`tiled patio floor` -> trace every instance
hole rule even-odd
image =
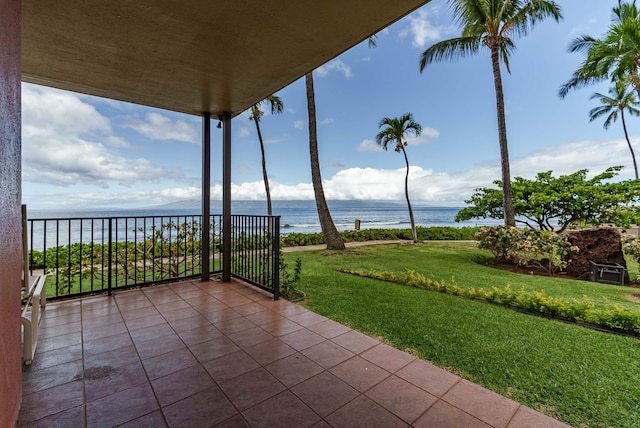
[[[108,427],[121,425],[132,427],[245,427],[365,427],[559,427],[563,424],[351,329],[284,300],[274,302],[263,292],[237,281],[229,283],[189,281],[175,284],[115,293],[113,298],[104,296],[48,304],[40,324],[40,337],[33,365],[24,369],[23,400],[18,426],[67,427]]]

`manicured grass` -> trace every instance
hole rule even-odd
[[[560,279],[531,277],[496,270],[469,261],[478,251],[471,245],[460,243],[431,243],[421,246],[388,245],[365,247],[339,252],[318,251],[286,254],[288,262],[300,257],[304,262],[300,286],[309,296],[304,305],[317,312],[371,335],[381,337],[399,349],[407,349],[419,356],[479,384],[575,426],[603,427],[608,426],[632,427],[640,424],[640,340],[598,332],[574,325],[523,314],[494,305],[336,272],[336,268],[353,269],[400,270],[410,268],[440,279],[455,275],[459,286],[499,286],[510,284],[515,288],[521,285],[528,289],[539,287],[565,297],[579,297],[586,293],[595,300],[601,294],[630,305],[626,298],[629,289]]]

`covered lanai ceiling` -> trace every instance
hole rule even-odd
[[[54,2],[23,0],[22,76],[24,81],[108,98],[191,114],[230,112],[235,115],[372,35],[427,2],[423,0],[191,0],[58,0]]]

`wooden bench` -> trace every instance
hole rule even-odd
[[[37,275],[31,280],[29,280],[29,286],[27,290],[27,297],[25,301],[21,316],[21,320],[23,328],[23,362],[26,366],[31,364],[36,350],[38,335],[38,326],[40,319],[40,309],[45,307],[46,301],[46,275]]]

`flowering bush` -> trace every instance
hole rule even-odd
[[[571,245],[566,234],[558,234],[553,232],[530,229],[523,229],[512,227],[495,226],[483,228],[475,234],[479,247],[491,251],[495,258],[496,262],[508,262],[526,266],[535,266],[551,274],[555,273],[565,268],[569,262],[566,258],[568,253],[578,251],[577,247]]]

